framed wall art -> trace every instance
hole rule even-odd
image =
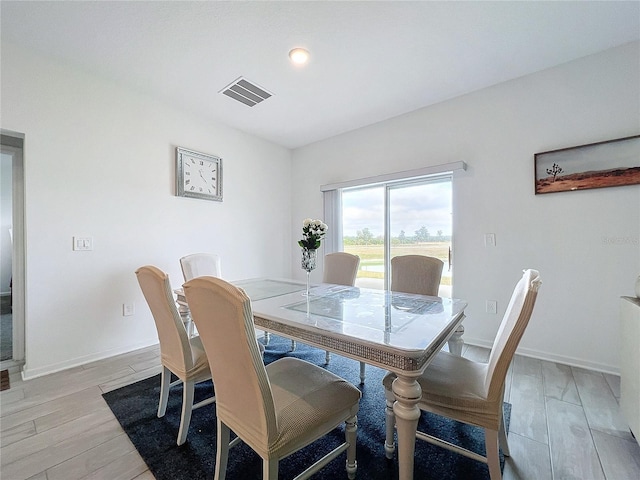
[[[535,186],[535,194],[539,194],[628,185],[640,184],[640,135],[628,137],[573,147],[538,153],[534,154]]]

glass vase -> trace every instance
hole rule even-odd
[[[302,269],[306,271],[307,275],[306,290],[305,294],[308,298],[310,286],[310,272],[316,268],[317,256],[317,251],[314,249],[308,249],[304,248],[302,251],[301,265]]]

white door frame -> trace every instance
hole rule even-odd
[[[12,360],[0,362],[1,369],[24,365],[25,361],[25,335],[26,287],[25,270],[26,246],[25,223],[25,190],[23,152],[24,134],[1,129],[1,151],[12,156],[12,230],[13,234],[12,251],[12,292],[13,354]]]

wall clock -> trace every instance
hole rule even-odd
[[[180,196],[196,198],[207,200],[222,201],[222,158],[189,150],[181,147],[176,147],[176,195]]]

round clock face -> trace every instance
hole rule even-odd
[[[222,159],[214,156],[191,151],[178,147],[176,151],[176,165],[177,195],[181,196],[197,198],[208,200],[222,201]]]

